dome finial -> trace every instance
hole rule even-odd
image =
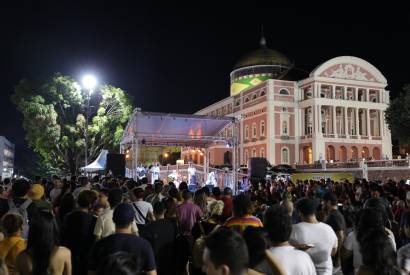
[[[263,24],[261,26],[261,34],[260,45],[262,48],[266,48],[267,47],[266,43],[266,39],[265,38]]]

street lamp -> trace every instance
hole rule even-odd
[[[86,118],[85,137],[85,166],[87,166],[88,162],[88,122],[89,118],[90,102],[90,98],[97,83],[97,79],[92,75],[91,74],[87,74],[82,78],[82,82],[83,86],[87,91],[88,89],[87,103]]]

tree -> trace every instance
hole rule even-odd
[[[391,131],[393,138],[398,140],[399,143],[403,145],[406,144],[410,144],[410,131],[407,129],[410,129],[410,85],[406,85],[400,95],[396,98],[391,100],[389,106],[386,110],[385,114],[386,120]]]
[[[64,173],[76,173],[79,167],[84,166],[86,122],[87,100],[88,95],[71,77],[60,74],[56,74],[45,83],[38,84],[28,80],[22,80],[15,88],[15,92],[12,96],[12,101],[23,115],[23,126],[26,132],[26,138],[30,147],[39,154],[42,164],[46,167],[53,167]],[[90,112],[88,130],[88,155],[90,160],[96,158],[102,149],[107,149],[111,151],[117,151],[124,128],[133,110],[131,98],[121,89],[108,85],[101,85],[90,99]]]

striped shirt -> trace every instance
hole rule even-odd
[[[224,225],[225,227],[230,228],[242,234],[245,229],[249,226],[256,227],[263,227],[263,225],[261,221],[257,217],[250,215],[246,215],[248,216],[240,217],[232,217],[227,220]]]

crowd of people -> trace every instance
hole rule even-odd
[[[173,183],[163,184],[159,179],[152,185],[146,178],[136,181],[131,179],[107,177],[90,179],[84,176],[67,179],[54,176],[50,180],[38,177],[32,182],[23,179],[3,180],[0,186],[0,274],[32,274],[36,275],[57,274],[213,274],[286,274],[293,275],[334,274],[385,275],[406,274],[410,273],[410,189],[404,181],[368,182],[364,180],[337,182],[329,180],[292,182],[279,179],[274,181],[253,180],[249,190],[235,195],[230,188],[208,187],[199,188],[193,193],[188,190],[188,186],[184,181],[176,188]]]

